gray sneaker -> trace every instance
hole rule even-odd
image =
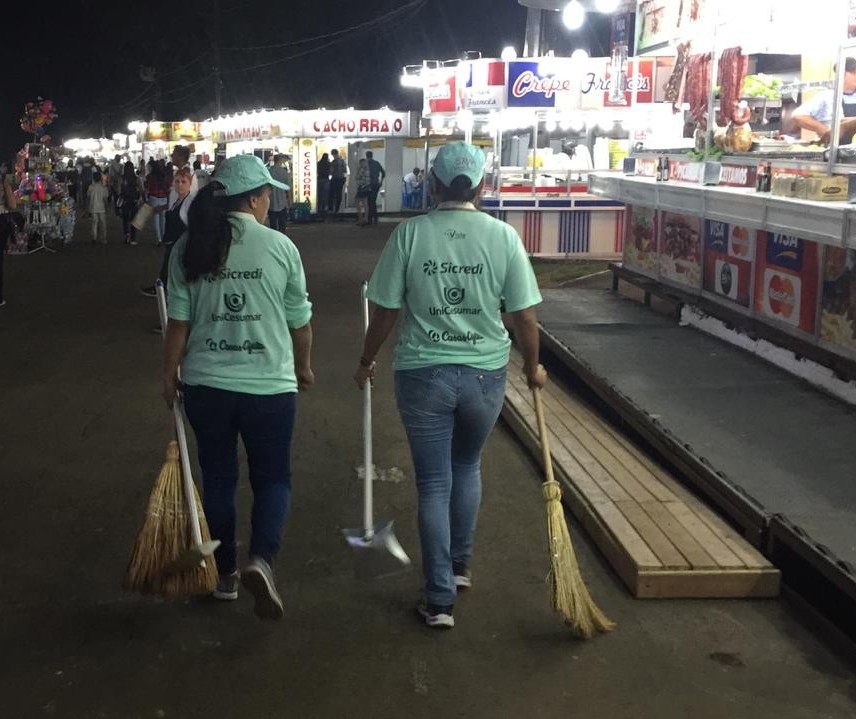
[[[253,556],[241,574],[241,583],[255,597],[255,613],[260,619],[277,620],[283,617],[283,602],[276,589],[273,572],[267,561],[260,557]]]
[[[223,601],[232,601],[238,599],[238,589],[240,582],[240,575],[237,570],[230,574],[220,574],[218,580],[217,587],[212,593],[213,598]]]

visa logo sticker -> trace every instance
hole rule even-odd
[[[768,264],[799,272],[803,269],[804,241],[792,236],[774,233],[767,233],[766,258]]]

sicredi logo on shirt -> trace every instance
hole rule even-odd
[[[263,276],[263,268],[256,268],[252,270],[234,270],[227,267],[222,269],[217,275],[210,274],[205,277],[206,282],[211,283],[222,280],[232,279],[239,280],[261,280]]]
[[[447,261],[439,262],[435,260],[429,260],[423,263],[423,273],[428,276],[451,274],[458,275],[483,275],[485,266],[481,263],[474,265],[460,265]]]

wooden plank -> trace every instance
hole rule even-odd
[[[714,571],[694,570],[687,572],[674,571],[652,572],[643,572],[638,576],[636,598],[771,598],[779,595],[781,582],[781,573],[775,569],[762,570],[728,571],[718,570]]]
[[[625,559],[616,558],[625,569],[629,560],[634,578],[640,567],[648,569],[662,568],[662,564],[622,514],[609,501],[592,503],[580,491],[575,481],[568,476],[561,465],[554,465],[555,476],[563,484],[563,497],[575,516],[588,530],[593,517],[599,531],[607,527],[612,536],[610,542],[617,542]],[[541,462],[540,443],[530,424],[518,414],[513,406],[506,402],[503,411],[503,417],[527,447],[540,466]],[[601,550],[607,552],[596,537],[596,542]],[[627,581],[629,587],[635,583]]]
[[[637,593],[637,582],[639,574],[639,562],[645,563],[644,555],[633,557],[591,509],[585,499],[568,479],[560,467],[555,470],[556,479],[563,485],[563,501],[569,508],[599,549],[603,553],[610,565],[635,597]],[[538,440],[510,405],[506,404],[501,415],[535,458],[540,456]],[[649,563],[649,569],[656,568]],[[655,563],[656,558],[652,556]]]
[[[659,559],[664,568],[673,569],[689,569],[690,565],[686,559],[675,546],[670,539],[642,508],[637,502],[616,502],[615,505],[627,519],[633,527]]]
[[[582,403],[575,400],[566,393],[556,393],[568,397],[567,404],[580,418],[584,417],[599,425],[609,436],[635,457],[635,461],[646,470],[652,481],[648,482],[641,473],[637,478],[661,501],[681,501],[698,516],[699,520],[709,528],[711,532],[723,542],[731,553],[746,567],[768,567],[772,566],[768,560],[733,528],[676,479],[670,475],[656,462],[616,429],[598,417]],[[519,354],[513,350],[511,365],[521,366]],[[658,484],[664,488],[662,492],[655,491],[654,484]]]
[[[556,441],[565,447],[592,478],[613,501],[622,501],[634,498],[625,486],[618,482],[596,457],[592,455],[574,433],[570,431],[562,420],[555,412],[555,406],[547,394],[542,394],[546,421],[552,436],[556,437]],[[507,383],[515,388],[520,395],[529,392],[524,383],[511,382]],[[651,495],[637,489],[637,494],[644,499],[652,499]],[[528,402],[533,401],[528,397]]]
[[[564,428],[554,414],[551,407],[544,402],[545,420],[550,436],[551,452],[560,464],[568,457],[575,466],[568,465],[567,470],[571,477],[576,477],[575,472],[581,472],[594,481],[606,496],[613,501],[627,500],[631,498],[622,486],[593,458],[585,450],[573,436],[566,433]],[[516,403],[524,403],[527,412],[531,412],[532,426],[537,427],[530,391],[526,388],[520,388],[515,382],[508,382],[507,393],[511,392],[516,393]]]
[[[667,502],[663,504],[669,511],[683,525],[720,567],[731,568],[746,568],[745,564],[701,519],[695,512],[682,502]]]
[[[556,435],[548,430],[550,434],[551,453],[555,465],[562,466],[564,470],[579,486],[591,502],[611,501],[609,497],[579,464],[571,453],[564,446]],[[521,417],[528,428],[538,427],[534,410],[522,400],[514,388],[509,387],[506,394],[507,402]],[[537,452],[540,466],[540,448]]]
[[[673,501],[677,498],[649,469],[640,459],[641,450],[632,446],[628,447],[614,428],[586,407],[563,387],[552,382],[548,387],[550,396],[565,408],[570,416],[590,434],[592,438],[607,450],[623,468],[613,474],[619,483],[629,475],[633,483],[640,485],[655,498],[661,501]],[[511,353],[515,360],[511,363],[517,368],[517,363],[521,361],[517,353]],[[647,501],[643,496],[637,496],[638,501]]]
[[[660,561],[647,544],[619,510],[613,503],[597,504],[595,509],[602,520],[614,535],[619,543],[633,559],[638,570],[662,568]]]
[[[717,565],[711,556],[669,511],[663,504],[656,502],[642,504],[644,510],[669,538],[694,569],[716,569]]]

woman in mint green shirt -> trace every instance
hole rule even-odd
[[[204,508],[212,537],[222,542],[215,556],[221,578],[213,597],[223,600],[237,599],[238,579],[235,533],[235,495],[238,479],[237,437],[241,435],[247,454],[253,496],[250,560],[239,578],[256,599],[256,613],[262,618],[279,619],[284,607],[275,586],[272,565],[277,554],[289,504],[291,484],[290,453],[298,388],[307,389],[315,382],[310,361],[312,334],[310,322],[312,314],[299,252],[285,235],[262,225],[269,211],[271,187],[283,188],[255,155],[242,155],[223,161],[214,181],[199,192],[188,213],[188,231],[175,245],[170,259],[168,315],[164,371],[164,397],[171,406],[179,387],[178,370],[180,364],[186,413],[196,436],[204,489]]]
[[[424,597],[417,608],[429,627],[454,627],[453,609],[458,589],[471,587],[470,565],[476,521],[481,498],[481,452],[502,407],[511,341],[501,319],[500,304],[504,302],[524,358],[526,376],[530,386],[543,386],[547,375],[538,363],[539,343],[535,309],[541,298],[530,263],[517,233],[508,225],[478,211],[473,203],[483,188],[484,155],[479,148],[458,141],[444,146],[437,155],[430,180],[438,210],[398,225],[386,246],[369,283],[368,298],[376,305],[355,378],[361,388],[374,377],[374,357],[402,315],[394,362],[396,400],[411,448],[419,500],[418,519],[423,558]]]

